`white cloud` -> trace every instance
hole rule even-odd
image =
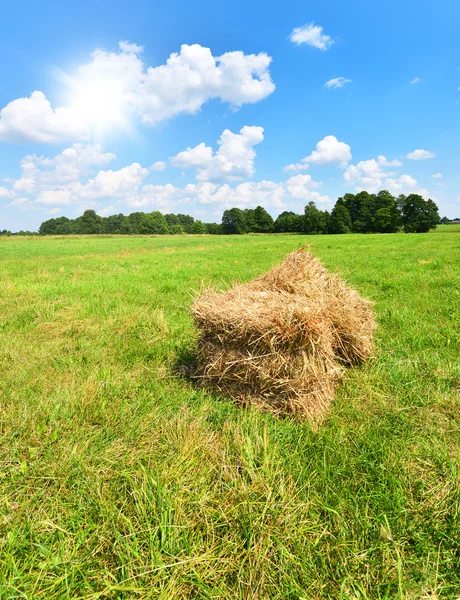
[[[388,160],[385,156],[381,155],[379,155],[377,161],[378,159],[378,163],[382,166],[389,167],[398,167],[402,166],[402,162],[397,159],[392,160]]]
[[[0,112],[0,141],[17,143],[30,142],[57,144],[76,139],[88,139],[90,135],[90,130],[87,123],[78,118],[73,108],[68,107],[53,109],[43,93],[39,91],[34,91],[29,98],[21,98],[14,100],[5,106]]]
[[[228,129],[224,130],[218,142],[219,148],[214,155],[212,148],[202,143],[193,148],[188,148],[170,159],[172,165],[180,169],[197,168],[196,178],[198,181],[229,182],[250,178],[255,173],[254,162],[256,153],[253,147],[264,140],[263,127],[251,126],[244,126],[237,135]]]
[[[317,26],[312,22],[300,27],[294,28],[289,37],[291,41],[298,45],[303,44],[307,44],[322,50],[327,50],[335,41],[329,36],[323,33],[323,27]]]
[[[384,189],[386,185],[391,186],[393,181],[397,184],[398,180],[387,179],[384,185],[383,180],[396,173],[385,171],[384,168],[389,167],[397,167],[401,166],[401,162],[397,159],[390,161],[384,155],[379,155],[377,159],[372,159],[361,161],[356,165],[350,165],[344,173],[344,178],[347,184],[355,186],[357,190],[365,190],[371,193],[374,193],[381,189]]]
[[[60,207],[56,207],[51,209],[48,211],[48,214],[54,215],[57,214],[58,214],[63,211],[62,210]]]
[[[316,148],[310,155],[302,159],[300,163],[287,165],[284,170],[287,171],[298,171],[307,169],[311,164],[324,165],[338,163],[341,167],[345,167],[352,157],[351,153],[351,149],[349,145],[343,142],[338,141],[335,136],[329,135],[317,143]]]
[[[298,175],[290,177],[285,183],[265,180],[256,182],[245,181],[233,187],[223,179],[236,177],[235,167],[240,172],[252,173],[252,145],[263,139],[263,129],[256,127],[243,127],[238,135],[226,130],[221,137],[219,150],[211,158],[206,167],[197,170],[199,174],[207,170],[211,178],[218,177],[219,181],[203,180],[178,186],[168,183],[164,185],[145,184],[145,179],[153,171],[136,163],[117,169],[104,169],[93,172],[98,167],[116,159],[114,154],[102,152],[100,146],[75,144],[54,157],[28,155],[21,162],[22,173],[21,178],[8,180],[0,189],[3,197],[11,197],[13,206],[46,208],[47,214],[63,209],[69,214],[80,214],[87,208],[97,209],[100,214],[110,214],[121,211],[123,207],[182,212],[189,211],[194,206],[208,206],[207,214],[217,214],[232,206],[254,207],[260,204],[275,214],[287,208],[302,211],[305,202],[330,203],[329,198],[316,190],[322,183],[313,181],[310,175]],[[222,160],[231,162],[232,167],[227,171],[216,159],[224,147]],[[105,209],[98,206],[99,202],[112,200]]]
[[[118,45],[121,51],[125,53],[141,54],[143,52],[144,48],[144,47],[136,44],[121,40]]]
[[[3,186],[0,186],[0,198],[10,198],[14,196],[15,195],[13,190],[10,190]]]
[[[155,171],[162,171],[166,170],[167,166],[165,162],[163,161],[157,161],[151,165],[150,170]]]
[[[405,174],[397,178],[387,178],[384,183],[383,188],[395,194],[408,193],[412,192],[417,186],[417,182],[411,175]]]
[[[421,149],[418,149],[406,155],[406,158],[412,160],[423,160],[433,158],[435,157],[435,154],[429,151]]]
[[[370,192],[376,192],[382,187],[382,178],[386,175],[377,159],[371,159],[369,160],[361,161],[356,165],[350,165],[344,173],[344,178],[347,183],[355,186],[359,190],[366,190]]]
[[[98,210],[97,209],[97,214],[98,214],[103,217],[109,216],[117,213],[115,206],[110,205]]]
[[[28,98],[20,98],[9,103],[0,113],[0,141],[17,142],[60,143],[71,140],[87,140],[106,131],[130,131],[135,120],[152,125],[179,115],[196,113],[208,100],[219,99],[237,108],[246,103],[256,103],[270,95],[275,88],[270,76],[269,68],[272,58],[265,53],[247,55],[240,51],[228,52],[215,58],[209,49],[198,44],[182,46],[180,52],[171,54],[164,65],[153,67],[146,66],[140,57],[141,47],[127,42],[120,42],[120,52],[109,52],[99,49],[92,53],[90,62],[80,66],[72,76],[61,72],[60,78],[67,89],[68,100],[66,106],[53,109],[42,91],[36,91]]]
[[[438,172],[438,173],[433,174],[431,178],[440,179],[444,176],[442,174]]]
[[[170,158],[170,162],[172,166],[180,169],[197,168],[201,168],[202,169],[207,167],[211,164],[213,155],[213,150],[203,142],[193,148],[189,147],[185,150],[180,152],[175,156]]]
[[[148,169],[143,168],[139,163],[135,163],[117,170],[99,171],[95,177],[91,179],[84,185],[75,187],[75,192],[79,197],[84,198],[98,199],[103,198],[129,198],[136,195],[140,186],[149,173]]]
[[[414,77],[416,78],[412,79],[410,83],[413,84],[419,83],[420,82],[420,78],[418,77]]]
[[[353,80],[340,77],[336,78],[334,78],[329,80],[325,83],[325,87],[332,88],[342,88],[345,84],[353,82],[351,81]]]

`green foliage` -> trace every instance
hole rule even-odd
[[[158,211],[154,211],[151,213],[144,214],[139,224],[138,230],[140,234],[168,234],[168,225],[164,215]]]
[[[329,233],[336,234],[343,234],[350,233],[352,229],[352,225],[350,215],[344,203],[339,203],[339,200],[334,207],[331,213],[329,228]]]
[[[247,217],[244,211],[238,208],[234,208],[224,211],[222,219],[222,232],[225,234],[243,234],[248,232]]]
[[[78,233],[83,234],[98,234],[102,233],[102,217],[96,214],[95,210],[86,210],[80,219],[78,229]]]
[[[213,223],[208,223],[206,224],[207,232],[208,234],[217,235],[222,234],[222,226],[221,224]]]
[[[122,214],[101,218],[93,210],[85,211],[84,215],[73,220],[64,217],[54,218],[42,223],[39,229],[40,235],[61,235],[91,233],[122,234],[206,234],[285,233],[325,234],[330,233],[395,233],[403,226],[405,231],[423,232],[435,227],[439,220],[439,215],[435,203],[430,200],[426,201],[418,195],[402,196],[397,200],[385,189],[376,194],[370,194],[364,191],[354,194],[348,193],[338,199],[332,212],[318,210],[314,202],[309,202],[305,208],[304,215],[297,215],[289,210],[281,213],[275,221],[267,211],[261,206],[251,209],[232,208],[224,212],[221,224],[212,223],[206,224],[186,214],[169,214],[163,215],[157,211],[151,213],[135,212],[126,217]],[[445,216],[443,222],[450,223]]]
[[[298,215],[291,211],[285,211],[279,215],[274,224],[274,233],[300,233],[304,231],[304,218],[302,215]]]
[[[200,220],[195,220],[195,221],[192,227],[191,232],[193,234],[207,234],[208,232],[206,225]]]
[[[401,217],[405,233],[420,233],[427,232],[431,229],[435,229],[440,220],[438,210],[436,205],[431,199],[425,200],[419,194],[410,194],[408,197],[401,195],[398,200],[401,212]]]
[[[270,214],[261,206],[257,206],[253,213],[253,223],[252,228],[248,228],[250,232],[259,233],[272,233],[274,225],[274,221]]]
[[[312,236],[307,239],[313,253],[375,305],[378,320],[377,351],[371,364],[349,370],[321,428],[235,405],[223,396],[208,393],[182,375],[193,360],[196,335],[188,309],[192,300],[190,290],[259,277],[304,241],[299,235],[132,237],[0,238],[0,597],[57,600],[83,599],[278,600],[413,600],[425,598],[456,599],[460,588],[459,554],[460,522],[458,385],[460,380],[459,282],[458,227],[446,224],[433,232],[415,236],[383,235]]]

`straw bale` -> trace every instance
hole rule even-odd
[[[196,297],[192,310],[195,323],[200,333],[198,344],[196,377],[206,386],[219,391],[243,404],[252,403],[278,413],[292,413],[316,422],[321,421],[332,399],[344,365],[356,364],[369,358],[373,351],[374,316],[370,302],[362,298],[337,276],[328,272],[321,262],[303,249],[288,255],[284,261],[265,275],[245,284],[239,284],[224,292],[206,288]]]

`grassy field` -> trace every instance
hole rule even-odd
[[[87,599],[121,598],[290,600],[391,598],[460,598],[460,406],[460,229],[448,225],[434,233],[413,235],[336,236],[132,237],[0,238],[0,598]],[[202,284],[248,280],[264,272],[306,241],[330,269],[340,272],[361,294],[375,301],[378,323],[376,360],[365,367],[348,371],[324,425],[316,432],[309,425],[234,406],[227,400],[204,392],[176,373],[177,367],[193,357],[195,334],[189,313],[190,291]]]

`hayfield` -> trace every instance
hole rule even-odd
[[[460,598],[460,405],[460,230],[447,225],[428,235],[251,236],[0,238],[0,599],[140,598],[179,599]],[[183,375],[194,356],[195,333],[190,315],[191,291],[204,283],[222,285],[257,277],[306,241],[325,265],[374,302],[378,320],[376,356],[370,364],[347,372],[323,426],[316,431],[304,423],[234,406],[228,399],[202,391]]]

